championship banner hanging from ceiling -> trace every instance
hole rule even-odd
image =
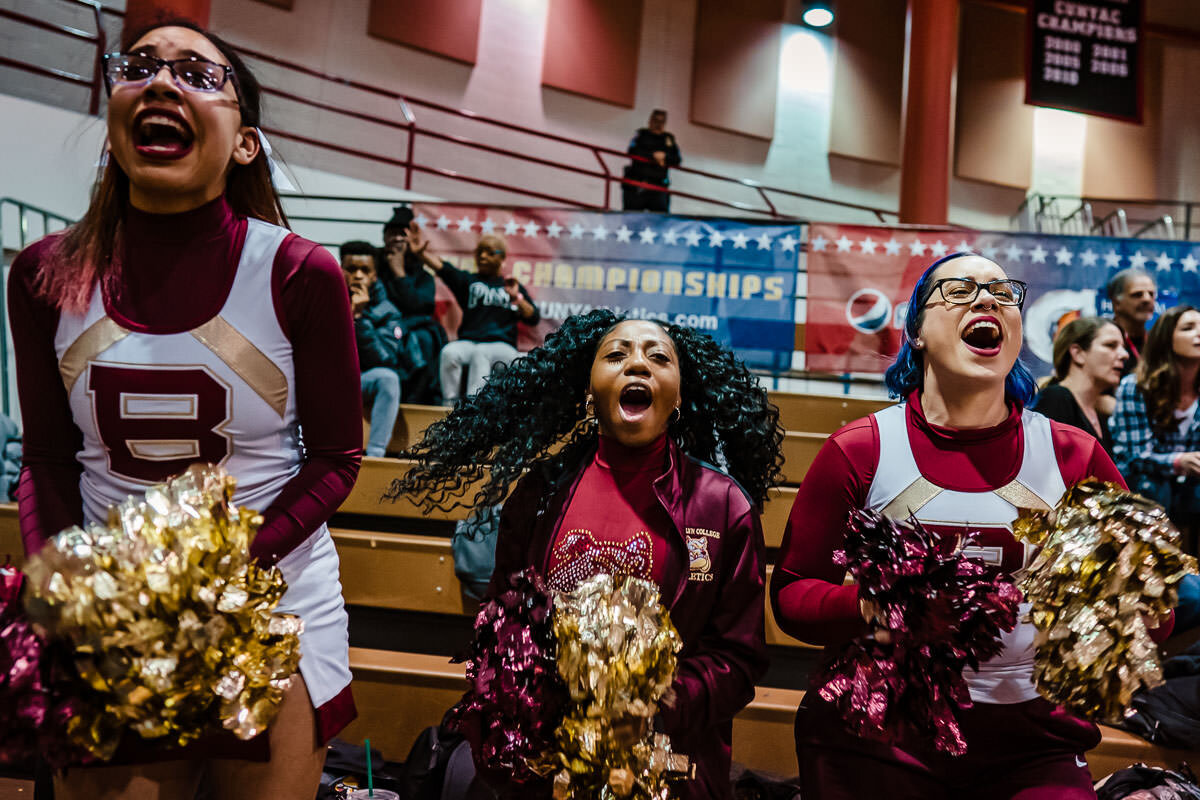
[[[1030,287],[1024,307],[1024,361],[1038,377],[1051,374],[1052,342],[1058,327],[1076,316],[1112,313],[1104,288],[1110,277],[1122,268],[1139,267],[1156,277],[1161,309],[1183,302],[1200,305],[1200,244],[1190,242],[908,228],[814,224],[809,226],[807,246],[807,292],[805,338],[806,366],[811,371],[834,373],[881,373],[891,364],[901,344],[909,297],[922,272],[937,259],[954,252],[976,252],[999,263],[1010,277],[1025,281]]]
[[[776,372],[790,369],[795,345],[795,293],[801,237],[801,225],[682,217],[651,213],[611,213],[539,208],[497,208],[452,204],[414,204],[415,221],[430,238],[430,251],[465,270],[474,271],[473,252],[482,234],[500,235],[507,244],[504,274],[514,276],[531,292],[544,320],[534,331],[523,330],[520,349],[533,348],[568,316],[604,307],[633,318],[653,319],[695,328],[732,347],[749,366]],[[438,316],[452,333],[462,317],[448,290],[438,281]]]
[[[1028,14],[1026,103],[1103,116],[1140,123],[1142,119],[1142,74],[1144,23],[1144,0],[1033,0]]]

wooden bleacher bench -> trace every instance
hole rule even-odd
[[[465,687],[465,666],[450,663],[444,658],[409,653],[351,648],[351,665],[359,717],[341,736],[353,742],[368,736],[391,759],[403,759],[422,728],[439,723],[444,713],[460,699]],[[797,775],[793,730],[795,711],[804,693],[800,691],[759,687],[751,704],[734,719],[733,758],[748,767],[784,775]],[[1101,725],[1102,742],[1087,754],[1090,772],[1095,780],[1138,761],[1174,769],[1184,760],[1194,763],[1200,754],[1164,749],[1121,730]]]
[[[463,596],[461,585],[454,571],[450,540],[438,537],[352,531],[334,528],[332,533],[341,563],[343,595],[347,604],[395,610],[474,615],[478,606]],[[814,646],[799,642],[781,631],[776,623],[768,600],[766,604],[766,636],[768,644],[813,649]],[[769,583],[772,568],[768,566],[767,574]]]

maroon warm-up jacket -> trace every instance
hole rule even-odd
[[[676,751],[687,754],[697,766],[696,779],[680,787],[679,798],[732,798],[729,779],[733,717],[753,699],[756,681],[764,674],[767,664],[764,624],[765,547],[758,512],[742,488],[728,475],[683,453],[672,440],[668,448],[668,468],[654,483],[655,494],[673,523],[661,594],[683,643],[673,687],[676,697],[674,707],[661,709],[662,724]],[[502,510],[492,590],[503,577],[531,566],[544,574],[560,523],[593,452],[589,452],[576,465],[552,477],[535,468],[519,482]],[[688,539],[703,540],[708,557],[689,558]]]

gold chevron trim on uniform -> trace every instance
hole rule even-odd
[[[1038,495],[1018,480],[1015,479],[1006,485],[994,490],[994,493],[1019,509],[1025,508],[1039,510],[1049,510],[1050,506]]]
[[[921,475],[911,484],[902,491],[884,508],[882,514],[887,517],[902,520],[914,515],[925,505],[944,490]]]
[[[127,336],[130,332],[105,315],[89,327],[68,347],[60,361],[59,370],[69,396],[74,385],[90,361],[113,345]]]
[[[288,397],[288,387],[286,377],[280,368],[242,334],[221,317],[217,316],[191,331],[191,335],[207,347],[246,382],[282,419],[285,415]]]

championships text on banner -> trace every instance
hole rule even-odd
[[[1013,278],[1028,282],[1029,292],[1024,307],[1024,361],[1037,376],[1051,373],[1052,343],[1058,327],[1076,316],[1112,313],[1104,288],[1112,275],[1128,267],[1142,268],[1154,276],[1158,286],[1160,309],[1183,302],[1200,306],[1200,243],[992,232],[932,230],[825,224],[811,224],[807,244],[806,365],[809,370],[834,373],[881,373],[890,365],[900,347],[908,299],[921,273],[937,259],[954,252],[973,251],[997,262]]]
[[[483,234],[502,236],[507,246],[504,272],[520,281],[532,295],[544,320],[533,332],[523,332],[519,349],[528,350],[569,316],[604,307],[633,318],[653,319],[699,329],[733,348],[750,366],[773,371],[789,370],[795,345],[794,300],[801,234],[799,224],[770,224],[652,214],[607,213],[535,208],[495,208],[461,205],[415,204],[416,221],[429,238],[431,251],[465,270],[474,271],[473,252]],[[438,316],[453,334],[460,316],[446,288],[439,284]]]

